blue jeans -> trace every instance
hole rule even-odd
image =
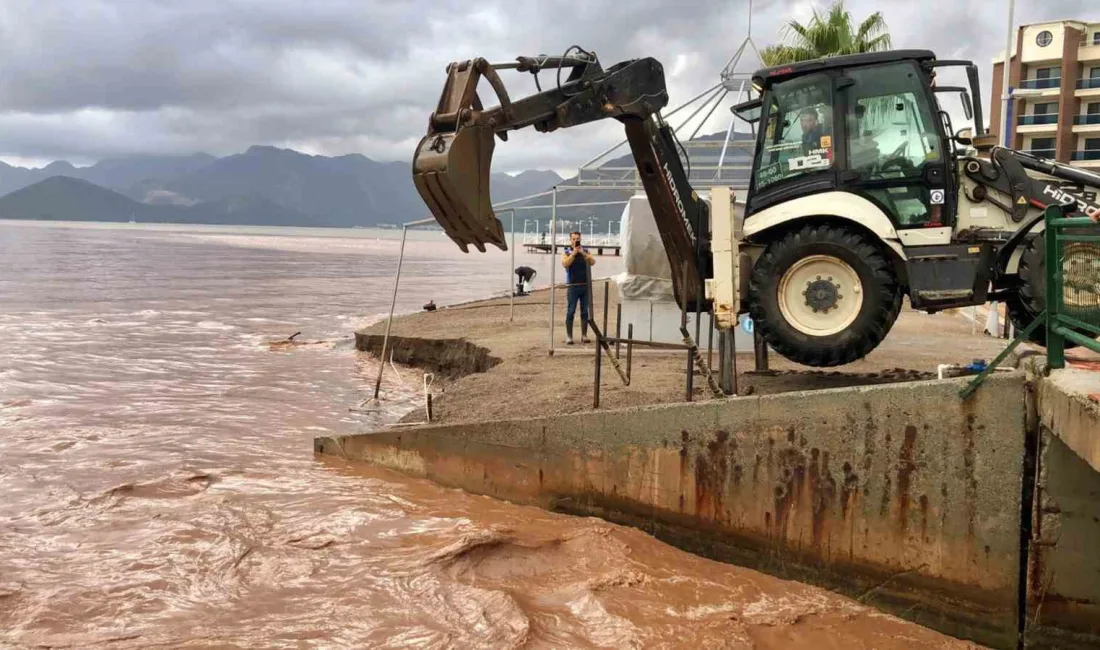
[[[582,323],[581,324],[582,337],[587,335],[589,316],[588,288],[586,283],[581,285],[571,286],[567,287],[567,307],[565,324],[568,338],[572,339],[573,331],[573,323],[577,305],[580,305]]]

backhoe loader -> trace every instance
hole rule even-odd
[[[1100,220],[1100,175],[997,145],[995,136],[985,133],[976,66],[970,61],[940,60],[928,50],[901,50],[826,58],[762,69],[752,76],[759,97],[731,109],[755,128],[756,146],[747,194],[733,206],[708,204],[689,184],[674,131],[660,116],[668,101],[662,64],[654,58],[632,59],[603,68],[595,54],[574,46],[562,56],[522,57],[495,65],[481,58],[449,64],[443,94],[414,155],[413,176],[418,192],[447,235],[464,251],[490,244],[507,249],[502,226],[493,212],[488,183],[495,138],[529,126],[543,134],[612,117],[622,124],[670,263],[674,294],[680,304],[713,312],[720,327],[732,327],[746,311],[767,343],[778,353],[800,365],[834,367],[864,358],[887,336],[907,296],[911,308],[929,313],[1001,300],[1017,328],[1026,328],[1045,308],[1042,210],[1058,202],[1071,214]],[[510,98],[497,72],[505,68],[534,74],[539,93],[519,99]],[[958,92],[970,128],[955,129],[936,96]],[[969,88],[937,85],[936,72],[949,65],[965,69]],[[482,76],[489,81],[500,104],[485,109],[476,89]],[[1043,344],[1044,328],[1036,328],[1033,341]],[[730,192],[710,194],[731,203]],[[714,212],[724,223],[710,223]]]

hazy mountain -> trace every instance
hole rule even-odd
[[[90,167],[78,168],[65,161],[57,161],[41,169],[24,169],[0,163],[0,218],[128,221],[132,212],[138,221],[238,224],[301,225],[346,227],[397,224],[430,216],[414,187],[408,162],[378,162],[358,154],[328,157],[268,146],[254,146],[242,153],[219,158],[202,153],[183,156],[137,156],[103,160]],[[607,232],[608,221],[618,221],[631,190],[591,189],[559,193],[558,219],[583,222],[583,232],[594,226],[596,232]],[[501,202],[545,192],[555,186],[578,185],[578,178],[563,179],[550,170],[528,170],[516,175],[493,173],[490,185],[493,202]],[[693,181],[711,180],[724,132],[697,138],[684,144]],[[516,213],[517,228],[522,229],[524,220],[549,220],[551,199],[547,196],[530,199],[514,206],[527,208]],[[751,162],[744,146],[747,135],[737,133],[738,146],[731,147],[725,159],[746,168]],[[633,177],[633,157],[627,152],[603,166],[619,170],[607,174]],[[730,182],[743,182],[748,172],[738,170]],[[613,205],[568,207],[572,204],[614,202]]]
[[[299,225],[311,223],[309,217],[257,197],[247,196],[227,196],[217,201],[200,203],[190,206],[151,205],[138,202],[122,194],[80,179],[64,176],[55,176],[8,194],[0,199],[0,219],[68,220],[118,222],[199,223],[251,225]]]
[[[264,146],[254,146],[244,153],[225,157],[164,185],[163,189],[182,197],[200,200],[215,200],[231,194],[250,194],[264,197],[278,204],[319,219],[341,225],[373,225],[381,223],[399,223],[427,217],[428,213],[413,184],[410,164],[400,162],[378,162],[357,154],[333,157],[304,154],[293,150]],[[495,201],[517,198],[544,190],[562,179],[552,171],[526,171],[514,177],[495,173],[491,185]]]
[[[213,162],[216,158],[208,154],[201,153],[192,155],[170,156],[136,156],[103,160],[90,167],[79,168],[66,161],[56,161],[39,170],[16,167],[0,163],[0,196],[55,176],[66,176],[89,181],[103,187],[127,194],[138,200],[142,197],[131,194],[130,190],[142,182],[158,181],[163,182],[187,174]]]
[[[214,156],[204,153],[176,156],[136,156],[103,160],[90,167],[78,171],[76,177],[84,179],[103,187],[125,193],[133,198],[142,199],[133,193],[134,188],[151,181],[166,181],[180,177],[198,170],[217,160]],[[71,176],[75,174],[65,174]]]

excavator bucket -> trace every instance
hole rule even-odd
[[[492,244],[503,250],[508,250],[502,225],[492,209],[489,188],[491,160],[495,145],[493,129],[484,126],[470,125],[453,132],[430,134],[423,138],[418,146],[413,162],[414,183],[421,197],[448,236],[466,253],[470,244],[485,253],[485,244]]]

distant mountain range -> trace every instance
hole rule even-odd
[[[37,170],[0,164],[0,219],[185,223],[343,227],[393,225],[430,216],[413,185],[410,164],[403,162],[378,162],[358,154],[328,157],[268,146],[253,146],[244,152],[219,158],[205,153],[174,156],[136,156],[103,160],[89,167],[79,168],[61,160]],[[618,221],[631,189],[590,189],[558,192],[558,219],[584,222],[580,229],[606,232],[610,221]],[[544,192],[555,186],[577,186],[578,178],[563,179],[551,170],[528,170],[514,176],[494,172],[490,182],[492,200],[497,203]],[[711,181],[726,133],[715,133],[683,143],[692,182]],[[524,230],[527,219],[540,221],[532,230],[546,231],[550,214],[550,197],[541,197],[514,204],[517,230]],[[750,135],[734,133],[738,146],[730,147],[725,161],[739,167],[728,180],[734,184],[747,179],[747,167],[751,162]],[[632,176],[633,156],[627,153],[602,165],[610,177]],[[501,214],[506,229],[509,225],[509,215]],[[570,205],[613,202],[607,205]]]
[[[357,154],[335,157],[313,155],[267,146],[253,146],[243,153],[220,158],[206,154],[175,156],[140,156],[103,160],[90,167],[78,168],[63,160],[35,170],[0,163],[0,219],[27,219],[81,221],[117,221],[350,227],[396,224],[430,216],[413,186],[410,164],[398,162],[378,162]],[[493,174],[491,182],[494,201],[508,200],[540,192],[563,180],[554,171],[532,170],[515,175]]]

